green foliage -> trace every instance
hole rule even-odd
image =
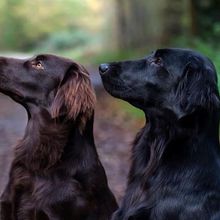
[[[62,31],[54,33],[51,34],[46,40],[42,42],[39,46],[45,50],[53,51],[66,50],[70,48],[82,47],[92,43],[94,41],[94,37],[90,32],[81,30],[74,30],[70,31],[66,30],[67,31]]]
[[[143,111],[139,109],[124,101],[121,101],[120,99],[119,103],[119,107],[124,111],[131,116],[135,118],[140,119],[144,118],[144,113]]]
[[[206,42],[209,42],[209,44],[215,46],[215,42],[219,40],[220,36],[220,30],[219,11],[219,5],[220,1],[218,0],[203,0],[201,1],[197,0],[193,2],[196,17],[195,19],[196,29],[196,33],[198,37]]]
[[[51,34],[51,36],[45,40],[35,48],[33,52],[36,53],[54,53],[61,56],[68,57],[83,63],[85,66],[85,64],[90,65],[90,66],[95,64],[96,63],[92,62],[102,49],[102,45],[101,47],[103,41],[102,37],[93,34],[93,33],[86,31],[81,30],[77,30],[72,32],[64,31],[59,33]]]
[[[87,28],[88,32],[92,32],[97,29],[95,26],[97,22],[94,18],[94,24],[89,27],[88,19],[93,18],[93,10],[89,9],[90,5],[88,4],[89,0],[79,1],[81,0],[39,0],[35,1],[23,0],[1,0],[0,7],[0,49],[29,50],[33,48],[43,39],[51,38],[52,44],[56,45],[61,48],[67,45],[62,45],[61,40],[64,39],[64,43],[71,40],[74,36],[69,36],[76,31],[75,37],[78,39],[75,41],[85,40],[87,39],[82,39],[82,33],[80,34],[78,30]],[[70,33],[63,33],[57,34],[62,30],[71,30]],[[56,33],[53,37],[52,33]]]

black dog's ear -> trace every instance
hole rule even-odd
[[[96,97],[87,71],[84,67],[76,63],[74,63],[65,74],[61,82],[51,107],[51,114],[52,118],[57,118],[61,116],[65,115],[66,118],[75,120],[78,118],[80,122],[80,129],[82,130],[84,127],[86,122],[93,114]]]
[[[178,117],[180,118],[193,113],[194,112],[199,109],[203,109],[208,111],[208,112],[216,110],[220,107],[220,100],[217,86],[217,82],[216,73],[214,67],[206,67],[202,64],[195,60],[187,64],[184,69],[182,77],[179,80],[175,90],[175,105],[177,104],[176,109],[177,107]]]

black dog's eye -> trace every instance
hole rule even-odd
[[[152,60],[151,64],[158,65],[156,66],[161,66],[162,64],[162,59],[159,57],[155,58],[154,60]]]

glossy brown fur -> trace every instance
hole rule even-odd
[[[117,207],[115,199],[108,187],[105,172],[98,157],[94,143],[93,132],[93,120],[95,99],[95,95],[90,82],[89,76],[85,68],[73,61],[51,55],[42,55],[26,61],[4,58],[0,58],[0,90],[25,107],[29,116],[27,125],[24,136],[15,149],[15,154],[10,173],[8,184],[1,198],[1,220],[104,220],[110,219],[112,213]],[[43,67],[36,70],[34,64],[37,61],[40,56]],[[13,76],[20,77],[22,79],[14,81]],[[57,71],[60,65],[63,72]],[[19,80],[19,85],[13,86]],[[38,80],[42,76],[44,80]],[[31,90],[26,93],[30,86]]]

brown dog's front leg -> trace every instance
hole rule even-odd
[[[8,184],[5,190],[1,196],[0,201],[0,220],[14,220],[12,216],[12,212],[13,208],[12,205],[12,201],[11,197],[12,198],[10,190],[10,184]]]

